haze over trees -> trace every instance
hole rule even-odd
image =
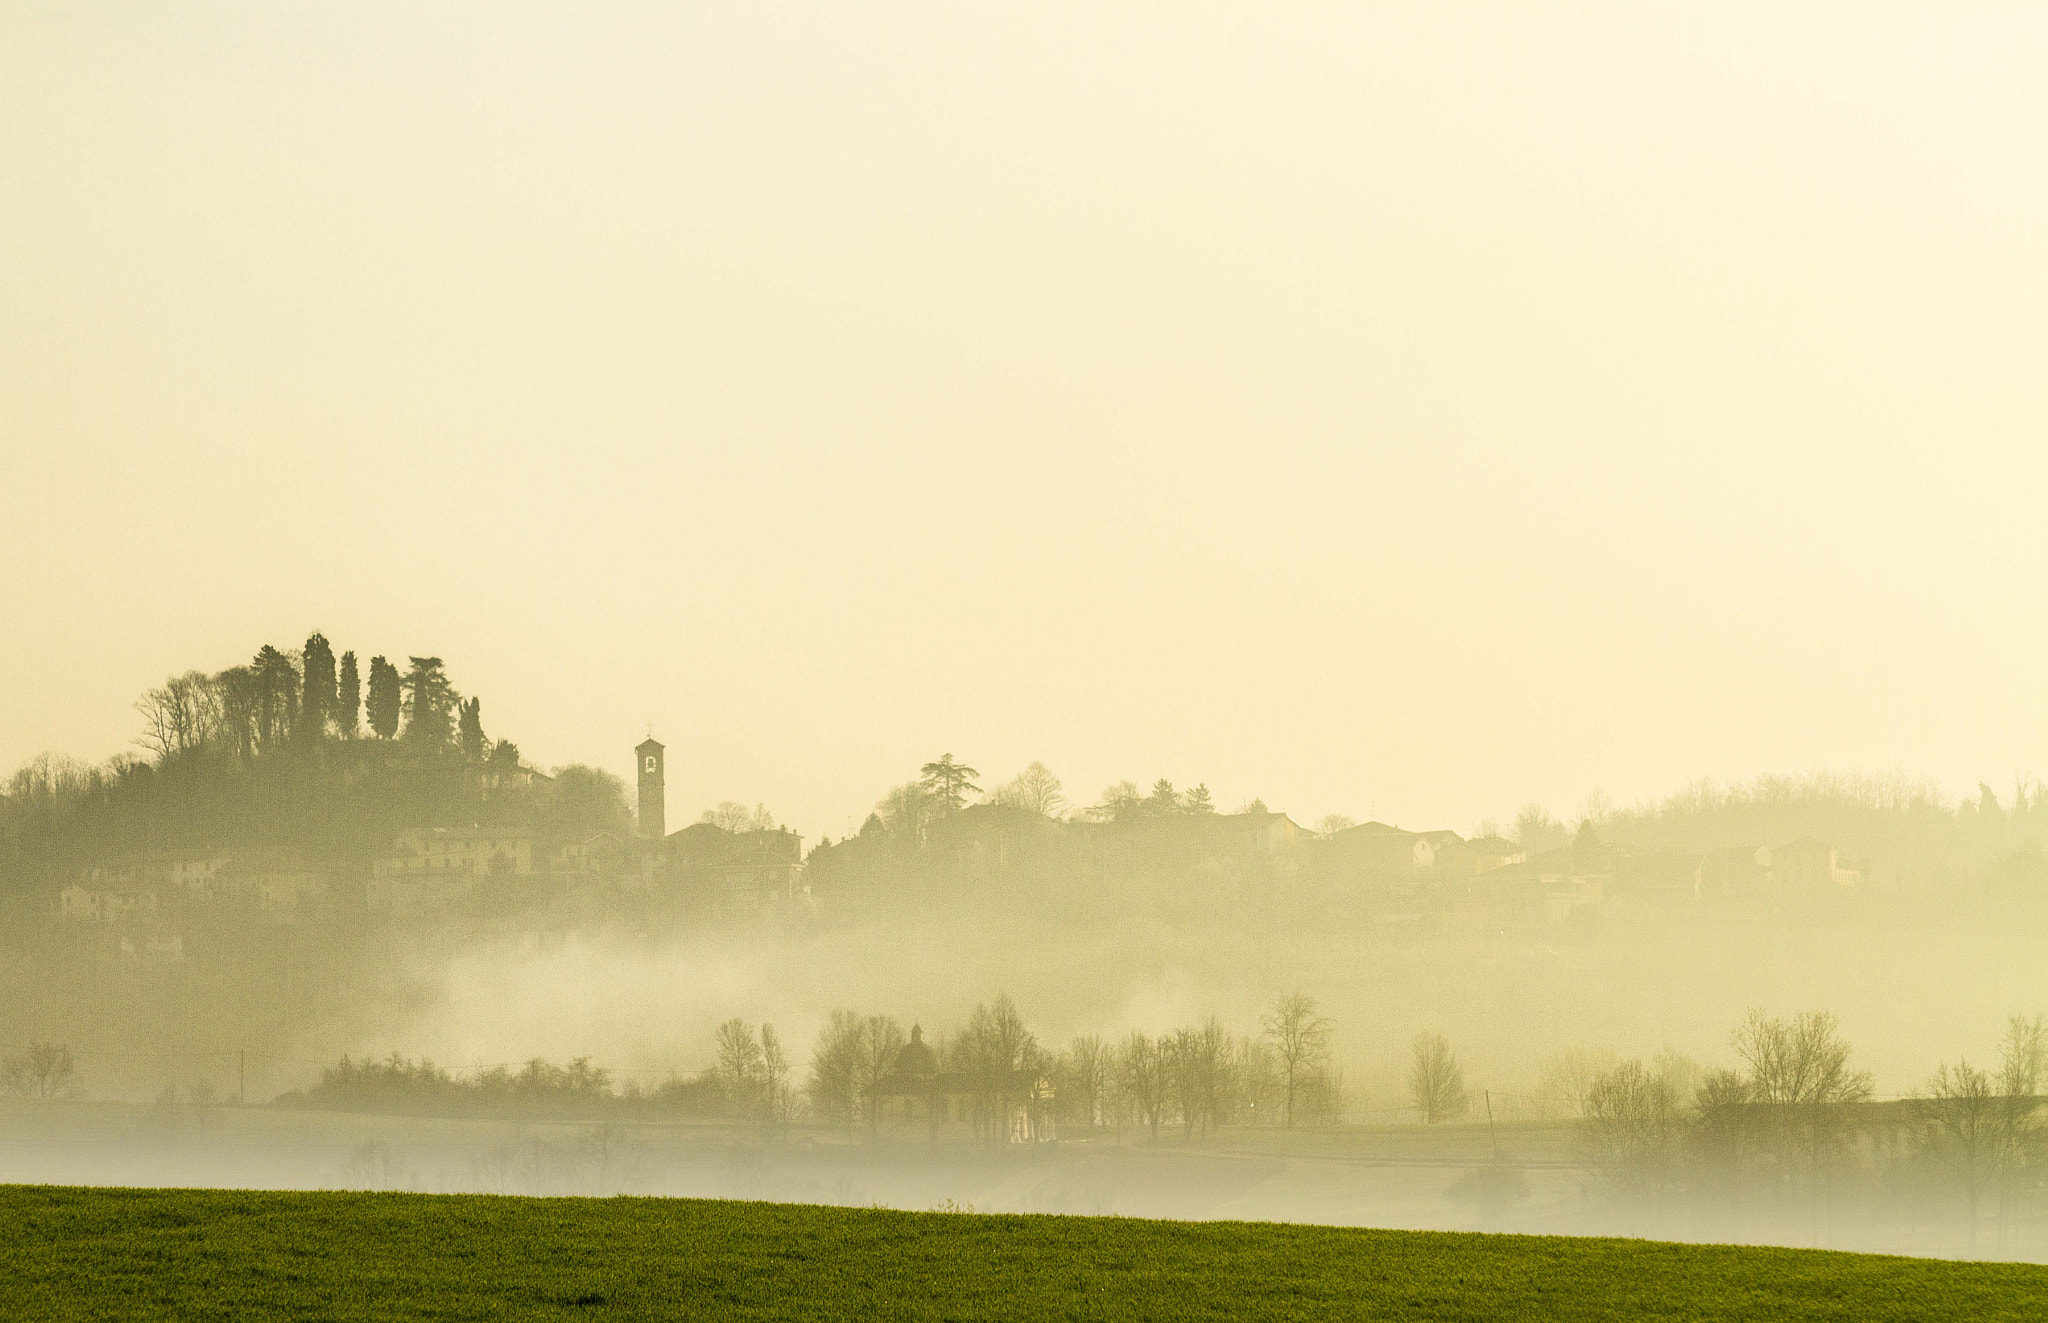
[[[1417,1036],[1412,1045],[1412,1058],[1409,1075],[1409,1087],[1416,1107],[1428,1125],[1463,1117],[1471,1104],[1462,1070],[1446,1039],[1441,1034],[1426,1033]]]

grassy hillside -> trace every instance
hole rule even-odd
[[[1362,1231],[1285,1225],[943,1214],[689,1200],[553,1199],[389,1194],[102,1190],[0,1186],[0,1315],[41,1318],[193,1318],[452,1319],[590,1317],[1044,1319],[1244,1319],[1328,1316],[1396,1320],[1591,1319],[2040,1319],[2048,1316],[2048,1269],[1771,1249],[1686,1246],[1634,1241]]]

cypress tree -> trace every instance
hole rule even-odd
[[[356,656],[353,651],[347,651],[341,657],[337,695],[333,719],[338,732],[343,738],[352,739],[358,734],[360,723],[361,691]]]
[[[317,741],[325,736],[327,723],[336,707],[336,687],[335,660],[329,642],[316,630],[306,641],[302,654],[303,694],[299,730],[308,741]]]
[[[460,721],[459,730],[461,748],[466,759],[473,762],[481,760],[486,746],[486,740],[480,718],[480,698],[471,698],[459,704]]]
[[[369,726],[378,737],[388,740],[394,738],[398,730],[402,704],[400,677],[396,668],[381,655],[371,658],[366,707],[366,715]]]

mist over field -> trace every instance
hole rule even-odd
[[[570,1192],[669,1192],[836,1202],[1537,1230],[1655,1229],[1661,1234],[2028,1257],[2048,1249],[2035,1233],[2039,1077],[2048,1058],[2048,973],[2032,955],[2048,932],[2048,802],[2028,779],[1957,802],[1909,778],[1818,774],[1711,785],[1625,809],[1595,802],[1569,825],[1534,803],[1463,833],[1325,816],[1310,828],[1259,800],[1220,810],[1207,787],[1118,781],[1078,806],[1043,762],[998,779],[945,752],[881,792],[857,833],[807,844],[766,806],[723,801],[669,831],[668,748],[651,736],[632,750],[634,781],[583,764],[536,770],[435,657],[359,660],[318,634],[225,670],[180,672],[136,701],[147,755],[91,766],[45,755],[7,782],[8,900],[0,1081],[21,1100],[0,1112],[11,1179]]]
[[[2041,667],[2048,180],[2048,17],[2018,8],[1408,4],[1044,8],[1010,15],[904,1],[856,7],[14,8],[0,15],[0,523],[0,1182],[659,1195],[1665,1237],[2048,1261],[2048,690]]]

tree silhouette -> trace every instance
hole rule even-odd
[[[954,812],[962,808],[967,792],[979,793],[979,788],[973,780],[980,775],[978,770],[955,761],[954,756],[947,752],[939,759],[925,764],[920,770],[922,787],[929,796],[932,804],[942,813]]]
[[[1272,1040],[1283,1071],[1285,1092],[1285,1124],[1291,1129],[1295,1102],[1300,1083],[1327,1058],[1332,1021],[1317,1014],[1316,1002],[1308,995],[1298,992],[1281,997],[1262,1019],[1261,1026],[1266,1037]]]
[[[389,741],[397,735],[402,708],[402,682],[397,670],[383,655],[371,658],[366,707],[367,721],[374,734]]]
[[[360,723],[361,691],[356,656],[353,651],[347,651],[341,657],[335,704],[332,717],[338,733],[344,738],[351,739],[357,735]]]
[[[254,722],[255,742],[258,752],[271,750],[285,742],[291,734],[299,716],[300,676],[290,658],[267,643],[256,654],[249,669],[254,685]]]
[[[1424,1115],[1425,1123],[1430,1124],[1463,1116],[1469,1105],[1469,1097],[1460,1067],[1446,1039],[1441,1034],[1422,1034],[1413,1041],[1413,1059],[1410,1074],[1410,1087],[1417,1107]]]
[[[480,699],[474,697],[459,703],[459,741],[465,759],[474,762],[482,759],[487,743],[480,719]]]
[[[303,693],[299,732],[308,742],[316,742],[325,735],[327,723],[336,706],[337,684],[334,655],[327,639],[316,630],[306,641],[302,653]]]
[[[1059,778],[1041,762],[1034,761],[1011,782],[996,791],[996,802],[1032,811],[1048,818],[1057,818],[1064,812],[1067,802]]]
[[[403,682],[405,724],[403,739],[423,749],[438,750],[446,747],[451,740],[454,713],[460,698],[447,675],[441,658],[412,656]]]

